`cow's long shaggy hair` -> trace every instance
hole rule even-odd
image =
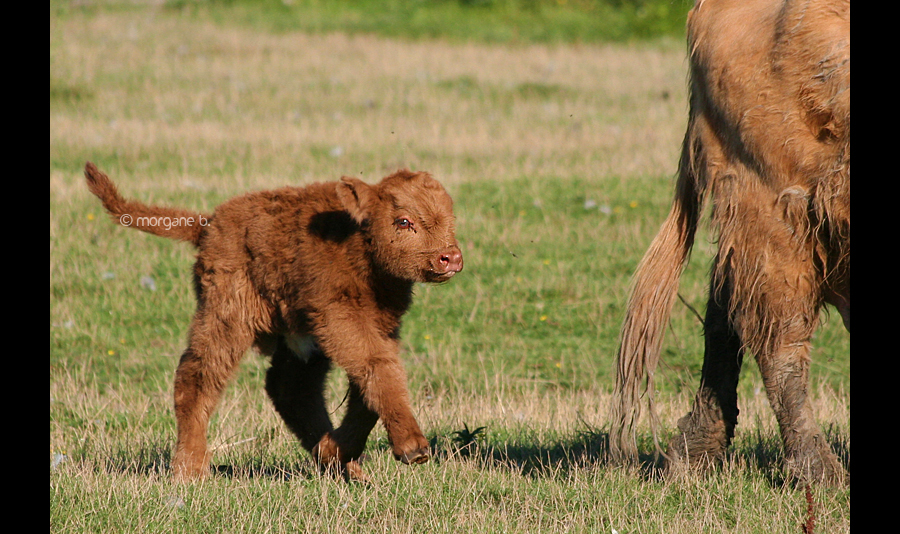
[[[665,454],[669,461],[703,462],[721,456],[733,437],[738,415],[736,385],[744,351],[754,354],[782,432],[788,466],[798,476],[835,480],[846,475],[815,424],[808,403],[809,340],[817,326],[823,303],[836,305],[849,331],[850,324],[850,8],[848,0],[756,0],[741,2],[698,0],[688,17],[690,64],[690,113],[680,159],[673,207],[637,270],[621,334],[610,445],[613,460],[636,460],[635,425],[640,416],[641,396],[646,393],[654,441],[659,427],[653,404],[653,376],[683,266],[690,253],[704,200],[713,199],[712,223],[718,232],[718,251],[713,265],[705,329],[706,345],[701,386],[690,414],[678,421],[681,434],[672,439]]]

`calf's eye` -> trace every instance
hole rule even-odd
[[[400,218],[395,221],[395,225],[400,229],[411,229],[413,228],[413,224],[409,219],[405,218]]]

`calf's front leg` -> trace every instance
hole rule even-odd
[[[410,405],[405,372],[399,359],[399,344],[395,337],[382,335],[374,326],[363,320],[332,321],[317,330],[316,337],[325,354],[334,362],[345,370],[351,383],[350,399],[347,413],[339,428],[327,435],[319,445],[319,454],[330,448],[336,449],[337,461],[355,460],[361,454],[367,436],[379,417],[386,429],[394,457],[405,464],[423,463],[429,460],[429,445],[415,419]]]

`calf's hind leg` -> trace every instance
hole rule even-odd
[[[249,330],[241,327],[239,322],[231,321],[216,314],[205,314],[198,312],[192,325],[189,345],[181,357],[175,376],[174,391],[174,402],[177,425],[177,440],[172,470],[177,481],[203,477],[208,472],[210,457],[207,444],[207,433],[209,422],[221,395],[241,358],[252,343],[253,337]]]
[[[363,452],[369,435],[379,418],[378,414],[367,407],[360,388],[351,381],[349,385],[347,410],[341,424],[338,428],[324,436],[313,451],[313,455],[317,458],[323,468],[335,467],[351,480],[368,481],[357,461]]]
[[[330,362],[309,338],[302,340],[293,351],[282,336],[278,341],[272,356],[272,364],[266,375],[266,390],[276,410],[289,428],[300,440],[304,448],[311,451],[324,435],[333,429],[324,398],[324,381],[330,369]]]

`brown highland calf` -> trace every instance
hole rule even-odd
[[[204,476],[208,470],[207,427],[218,400],[242,356],[253,345],[272,359],[266,376],[266,389],[278,412],[323,469],[332,469],[350,479],[366,479],[357,462],[370,432],[380,417],[385,426],[395,458],[405,463],[423,463],[429,459],[429,446],[413,416],[408,397],[405,373],[398,356],[401,318],[411,303],[413,282],[443,283],[463,268],[463,259],[455,236],[451,197],[429,174],[401,170],[372,186],[348,176],[339,181],[246,194],[227,201],[209,215],[124,200],[106,175],[89,162],[84,169],[88,186],[119,223],[165,237],[189,241],[199,248],[193,278],[198,304],[190,329],[189,342],[176,371],[174,390],[178,435],[172,470],[178,480]],[[348,408],[340,427],[333,428],[323,397],[323,383],[332,361],[345,370],[349,379]]]
[[[705,197],[712,196],[712,221],[718,232],[718,251],[713,266],[705,325],[705,350],[700,387],[690,413],[678,422],[680,433],[668,443],[667,464],[702,463],[721,458],[733,437],[738,415],[736,388],[745,350],[755,357],[782,434],[788,472],[807,480],[841,481],[847,474],[815,422],[808,398],[811,338],[825,302],[836,306],[849,332],[850,323],[850,0],[698,0],[689,15],[690,89],[689,121],[683,144],[673,207],[637,270],[621,336],[611,439],[611,455],[620,461],[637,459],[634,425],[640,414],[640,381],[646,376],[651,426],[656,439],[657,425],[652,399],[652,377],[658,361],[662,335],[675,298],[682,267],[690,251]]]

